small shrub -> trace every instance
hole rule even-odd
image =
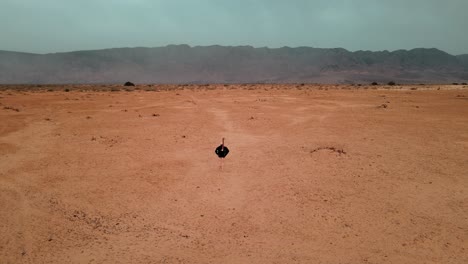
[[[125,86],[135,86],[135,84],[131,82],[127,81],[124,85]]]
[[[455,82],[453,83],[451,84],[453,85],[460,85],[456,82]]]
[[[376,82],[372,82],[371,86],[372,85],[375,86],[379,84]]]
[[[67,88],[63,91],[67,92],[71,91]]]
[[[391,82],[388,82],[388,85],[393,86],[397,84],[393,81],[389,81]]]

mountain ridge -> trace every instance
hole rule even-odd
[[[304,82],[325,83],[362,83],[374,81],[381,82],[395,81],[402,83],[436,83],[459,82],[468,80],[468,54],[456,55],[456,56],[435,48],[417,48],[409,50],[381,51],[351,51],[341,48],[287,47],[276,48],[243,46],[192,46],[181,44],[162,47],[150,47],[116,48],[40,54],[9,51],[0,51],[0,83],[6,84],[85,83],[121,83],[129,80],[139,83],[286,83]]]

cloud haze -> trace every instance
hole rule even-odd
[[[351,50],[385,50],[408,49],[420,47],[435,47],[453,54],[468,53],[468,19],[466,15],[468,8],[468,0],[414,0],[410,1],[396,0],[354,0],[293,0],[289,1],[269,0],[242,0],[232,1],[210,0],[86,0],[76,1],[54,0],[0,0],[0,50],[7,50],[42,53],[107,48],[113,47],[162,46],[169,44],[210,45],[244,45],[276,47],[286,46],[341,47]]]

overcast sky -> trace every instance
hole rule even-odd
[[[327,48],[342,47],[352,51],[359,50],[386,50],[409,49],[420,47],[438,48],[455,55],[468,52],[468,0],[280,0],[14,0],[0,0],[0,50],[4,50],[43,53],[122,47],[154,47],[172,44],[207,45],[251,45],[255,47],[309,46]]]

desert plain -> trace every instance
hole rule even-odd
[[[121,86],[0,86],[0,263],[468,263],[468,86],[438,85],[370,86],[330,85],[148,85],[125,88]],[[222,169],[214,150],[224,137],[230,150]]]

